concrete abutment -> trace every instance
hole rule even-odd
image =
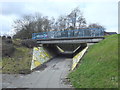
[[[86,51],[88,47],[87,44],[88,43],[79,43],[81,44],[76,44],[77,45],[73,47],[73,46],[71,46],[75,44],[68,45],[67,46],[67,51],[69,48],[71,48],[70,49],[72,53],[68,53],[68,52],[67,53],[63,52],[60,50],[59,50],[57,46],[66,47],[65,44],[42,44],[38,47],[34,47],[33,50],[33,56],[31,64],[31,70],[32,70],[40,66],[46,62],[47,62],[53,58],[57,56],[62,57],[74,58],[72,59],[73,61],[72,60],[73,65],[71,66],[71,70],[73,70],[77,65],[79,61],[82,57]],[[65,50],[64,51],[66,50],[65,48],[61,48]],[[71,49],[72,47],[74,48],[72,49]]]

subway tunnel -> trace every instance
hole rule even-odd
[[[61,57],[72,58],[87,46],[87,43],[81,43],[79,44],[43,44],[43,47],[50,53],[51,53],[52,56],[57,57]]]

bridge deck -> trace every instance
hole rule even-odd
[[[78,38],[58,38],[54,39],[56,38],[46,39],[37,39],[37,43],[42,44],[54,44],[67,43],[67,44],[70,43],[96,43],[104,39],[104,37],[80,37]]]
[[[104,39],[103,35],[102,37],[80,37],[68,38],[69,37],[65,38],[54,38],[42,39],[35,39],[38,41],[43,41],[56,40],[70,40],[83,39]]]

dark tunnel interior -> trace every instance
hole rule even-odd
[[[79,44],[44,44],[43,47],[54,57],[61,57],[72,58],[76,55],[87,46],[87,43],[81,43]],[[59,48],[58,49],[58,47],[59,47]],[[61,50],[60,51],[60,49],[61,49]],[[62,52],[63,51],[65,52]]]

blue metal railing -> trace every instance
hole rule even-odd
[[[65,38],[74,38],[77,37],[75,38],[79,37],[77,38],[82,37],[99,37],[104,36],[104,30],[100,28],[85,28],[87,29],[83,28],[85,29],[71,30],[57,31],[51,31],[47,32],[35,33],[32,34],[32,39],[50,39]]]

